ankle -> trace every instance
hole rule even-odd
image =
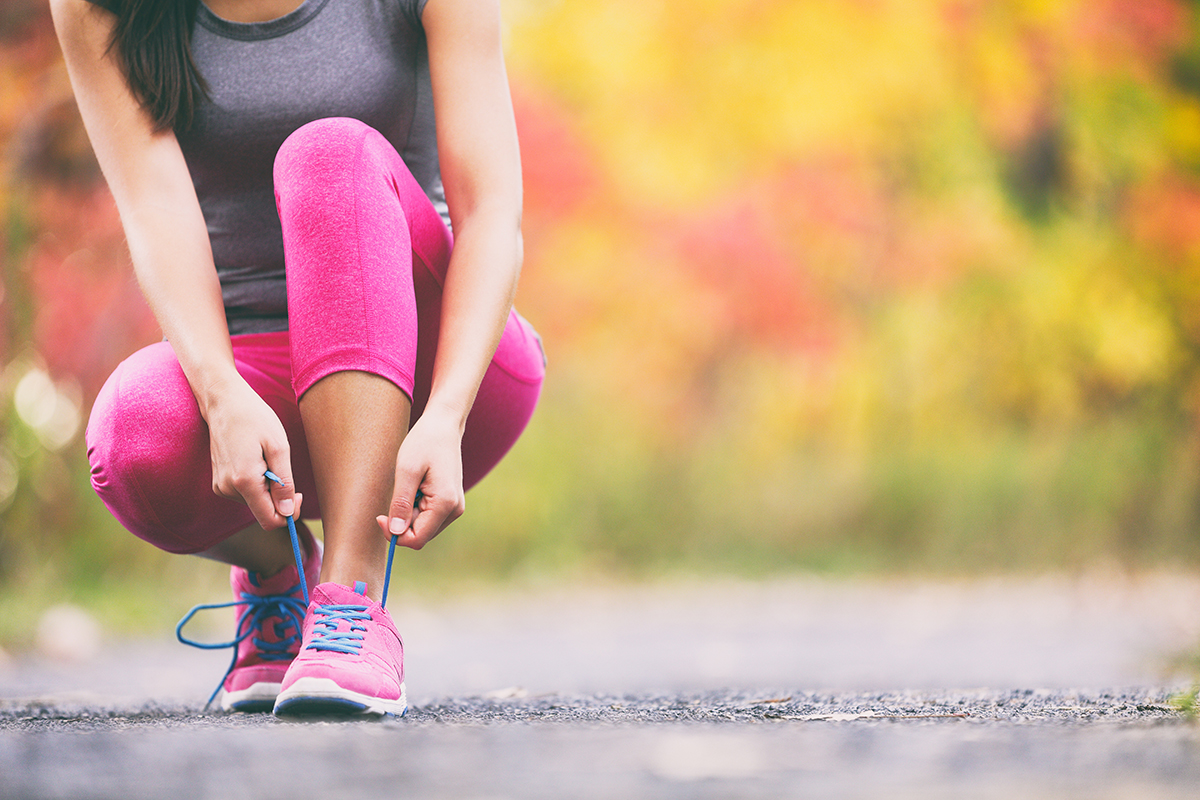
[[[353,588],[357,582],[361,581],[367,584],[366,596],[376,602],[381,602],[384,583],[384,577],[383,572],[375,569],[331,569],[327,572],[323,567],[320,579],[320,583],[334,583],[349,588]]]

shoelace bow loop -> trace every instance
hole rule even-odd
[[[225,603],[196,605],[176,626],[176,637],[182,643],[203,649],[234,648],[229,666],[205,705],[206,710],[220,691],[226,679],[236,666],[239,644],[273,615],[279,617],[282,622],[276,623],[274,632],[279,641],[270,643],[256,636],[253,641],[263,658],[269,660],[288,660],[293,657],[289,647],[302,636],[302,622],[310,602],[301,549],[293,515],[288,515],[286,522],[299,580],[285,595],[258,596],[242,592],[241,600]],[[322,605],[314,608],[314,616],[319,614],[326,618],[314,624],[325,628],[314,632],[315,639],[307,648],[353,654],[358,653],[362,643],[365,627],[352,625],[349,632],[340,633],[336,630],[338,620],[371,620],[367,606],[349,605]],[[182,636],[182,629],[199,610],[234,607],[239,605],[248,606],[239,618],[235,630],[239,633],[232,641],[221,643],[203,643]],[[399,536],[391,535],[389,545],[381,605],[386,608],[395,548]],[[268,469],[263,477],[282,486],[286,482]],[[280,624],[294,626],[294,633],[285,637]],[[303,602],[292,596],[297,587],[301,590]]]
[[[232,648],[233,652],[229,666],[206,703],[207,709],[236,665],[239,645],[253,635],[253,642],[264,660],[290,660],[294,655],[291,648],[300,641],[306,605],[293,595],[301,584],[294,584],[286,593],[262,596],[241,592],[239,600],[215,604],[201,604],[193,607],[176,626],[176,638],[182,643],[205,650]],[[235,626],[236,636],[227,642],[208,643],[186,638],[181,631],[197,612],[204,610],[244,606]],[[271,642],[255,634],[272,618],[278,619],[272,627],[277,641]]]

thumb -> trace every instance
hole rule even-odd
[[[295,492],[295,488],[290,476],[286,472],[281,476],[267,469],[265,476],[268,480],[272,501],[276,511],[281,516],[297,516],[299,511],[299,502],[302,497]]]
[[[421,476],[415,475],[407,471],[398,470],[395,488],[389,507],[389,515],[384,517],[377,518],[386,535],[401,535],[411,527],[419,510],[417,506],[421,497],[420,490]]]
[[[390,537],[394,535],[390,526],[392,518],[387,515],[378,515],[376,518],[377,523],[385,536]],[[400,531],[402,534],[404,531]]]

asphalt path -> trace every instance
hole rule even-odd
[[[92,657],[75,662],[34,654],[15,655],[0,670],[0,798],[299,797],[324,793],[431,798],[771,797],[1192,798],[1200,796],[1200,729],[1177,710],[1172,698],[1190,686],[1191,674],[1171,666],[1200,643],[1200,579],[1193,575],[1095,575],[951,582],[778,580],[759,584],[720,581],[482,593],[438,602],[398,595],[391,606],[407,645],[411,712],[400,720],[283,722],[268,715],[220,715],[200,709],[228,657],[182,647],[167,639],[109,641]]]

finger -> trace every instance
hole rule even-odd
[[[214,474],[212,488],[214,493],[221,497],[241,503],[247,504],[247,495],[261,488],[261,479],[252,471],[226,469],[218,475],[218,469],[215,464],[213,470]]]
[[[420,497],[420,487],[425,475],[399,466],[397,468],[393,494],[389,507],[388,521],[385,532],[388,535],[401,535],[410,529],[417,514],[416,505]]]
[[[268,466],[265,475],[276,514],[281,518],[296,515],[295,494],[295,487],[291,472],[289,453],[286,448],[273,453],[263,452]]]
[[[384,536],[389,538],[394,535],[398,535],[409,532],[410,528],[406,528],[398,534],[392,532],[391,527],[393,518],[386,515],[377,515],[376,520]]]
[[[275,512],[282,518],[296,515],[295,491],[290,482],[283,485],[272,482],[268,488]]]
[[[259,480],[266,490],[269,509],[260,517],[256,512],[256,517],[263,528],[270,530],[284,525],[288,516],[299,517],[299,504],[302,499],[302,494],[296,493],[288,480],[268,469]],[[278,493],[282,493],[287,490],[281,499]]]
[[[386,515],[380,515],[375,518],[385,537],[400,536],[407,534],[411,534],[412,526],[416,519],[422,512],[421,508],[423,495],[418,490],[413,504],[408,525],[401,523],[394,525],[392,521],[399,518]]]
[[[246,502],[243,496],[234,488],[232,483],[227,484],[214,481],[212,488],[213,493],[220,497],[244,504]]]
[[[409,529],[401,534],[396,543],[416,550],[420,549],[462,515],[465,505],[461,496],[457,498],[424,498],[418,513]]]
[[[251,511],[259,525],[264,529],[268,530],[276,528],[285,523],[284,518],[278,515],[270,492],[263,478],[260,474],[256,480],[249,478],[235,482],[235,489]]]

